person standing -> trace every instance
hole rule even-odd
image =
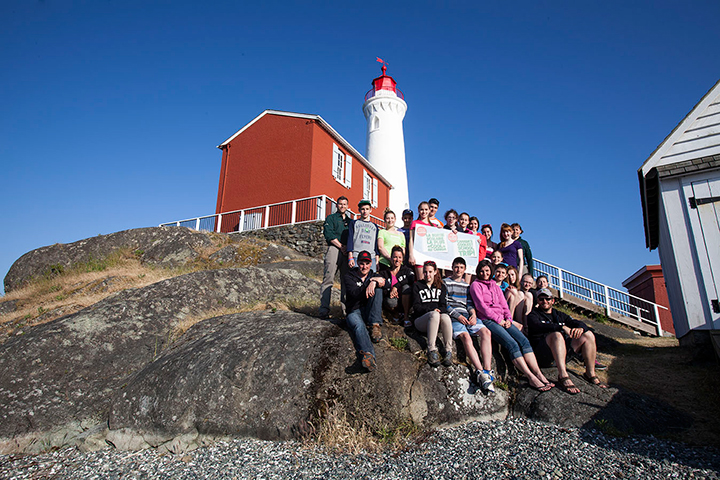
[[[404,233],[398,230],[395,225],[396,219],[394,212],[388,209],[384,212],[385,229],[378,231],[377,245],[377,249],[379,253],[378,271],[390,270],[392,265],[391,253],[395,246],[401,246],[404,258],[406,247],[406,239]]]
[[[319,317],[325,319],[329,317],[332,287],[336,273],[340,269],[341,287],[341,300],[344,309],[345,298],[343,278],[348,270],[347,252],[346,247],[348,239],[348,226],[351,219],[347,212],[348,206],[348,199],[342,195],[337,201],[337,210],[326,217],[323,227],[323,232],[328,248],[324,260],[323,280],[321,286],[321,304],[318,313]]]
[[[439,204],[440,204],[439,200],[435,198],[431,198],[428,202],[430,213],[428,220],[431,225],[438,228],[443,228],[444,225],[443,222],[436,218],[436,214],[439,208]]]
[[[378,228],[371,220],[370,216],[371,208],[371,203],[368,199],[363,199],[358,203],[358,207],[360,214],[360,218],[350,222],[348,229],[348,242],[347,246],[349,267],[352,268],[356,266],[356,259],[361,251],[365,251],[370,254],[372,261],[372,268],[375,272],[377,268],[377,250]]]
[[[532,253],[528,242],[521,238],[523,230],[519,223],[513,223],[511,226],[513,230],[513,240],[519,241],[521,244],[525,262],[524,263],[525,265],[524,272],[519,272],[521,275],[525,273],[529,274],[534,277],[534,273]]]

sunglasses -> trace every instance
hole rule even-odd
[[[549,302],[550,300],[551,302],[552,298],[544,297],[539,297],[538,300],[538,302],[545,301]]]

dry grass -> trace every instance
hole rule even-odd
[[[197,259],[182,267],[167,269],[144,265],[140,261],[141,252],[136,252],[129,249],[120,249],[103,259],[76,264],[69,268],[50,266],[46,274],[30,281],[24,287],[11,291],[0,299],[4,301],[16,301],[16,308],[12,313],[0,314],[0,343],[10,336],[19,334],[27,327],[42,324],[79,311],[123,290],[143,287],[170,278],[197,271],[231,267],[244,267],[258,264],[262,252],[262,248],[257,241],[230,241],[227,235],[209,234],[214,246],[200,251]],[[209,259],[211,255],[220,249],[231,244],[236,248],[237,254],[236,261],[224,265]]]
[[[378,440],[367,427],[355,428],[348,419],[346,412],[335,403],[323,406],[322,411],[318,412],[319,421],[315,422],[313,434],[307,440],[309,446],[314,447],[320,445],[335,453],[349,453],[355,455],[365,452],[378,452],[381,446]]]

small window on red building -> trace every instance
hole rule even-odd
[[[332,172],[333,176],[336,180],[347,188],[351,188],[352,162],[352,157],[343,153],[337,145],[333,144],[333,151]]]

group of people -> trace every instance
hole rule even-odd
[[[380,229],[371,219],[371,204],[367,199],[358,202],[359,218],[353,220],[349,215],[347,197],[337,199],[337,210],[325,219],[324,234],[328,247],[325,257],[319,316],[328,319],[332,287],[337,270],[341,275],[341,300],[347,325],[361,365],[368,371],[374,370],[377,362],[373,344],[382,340],[383,308],[388,311],[393,320],[427,335],[427,361],[433,367],[452,365],[453,343],[460,341],[473,368],[472,380],[486,393],[494,392],[495,373],[492,368],[492,340],[506,349],[515,366],[528,380],[531,388],[544,392],[556,386],[543,375],[539,365],[554,362],[558,371],[558,386],[572,395],[580,392],[567,373],[566,362],[568,355],[576,355],[585,365],[584,380],[601,388],[607,387],[596,376],[596,369],[604,368],[596,359],[597,348],[593,332],[587,325],[553,308],[554,298],[546,276],[541,275],[535,278],[531,251],[528,243],[521,238],[522,230],[519,224],[502,224],[499,244],[492,241],[492,227],[488,224],[481,226],[477,218],[451,209],[445,213],[445,223],[436,218],[440,202],[434,198],[419,204],[417,219],[410,209],[402,212],[403,228],[395,228],[395,213],[387,209],[384,214],[385,229]],[[466,271],[467,263],[463,257],[454,258],[451,270],[439,269],[435,262],[416,263],[413,247],[413,232],[420,224],[479,236],[478,264],[474,273]],[[473,344],[473,337],[477,338],[480,349],[479,355]],[[438,337],[443,341],[438,349]]]

